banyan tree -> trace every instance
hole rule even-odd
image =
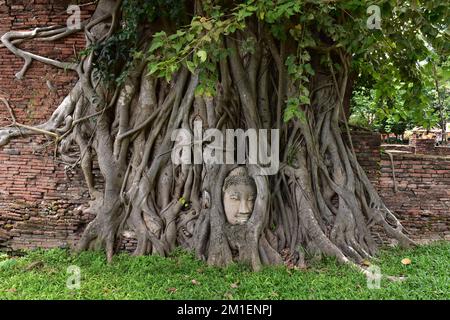
[[[166,256],[179,245],[213,265],[224,266],[233,261],[246,262],[256,271],[263,265],[288,263],[299,266],[304,265],[310,255],[334,256],[340,262],[357,265],[376,254],[377,245],[372,231],[376,227],[404,247],[414,244],[404,233],[395,215],[387,208],[357,161],[347,120],[353,82],[365,70],[381,72],[388,67],[414,79],[414,62],[429,49],[415,37],[418,29],[426,39],[437,26],[427,24],[431,9],[439,13],[439,3],[430,0],[419,9],[412,4],[394,1],[379,1],[378,9],[368,13],[365,1],[286,0],[272,1],[99,0],[91,18],[77,26],[43,27],[28,31],[6,32],[1,39],[5,46],[24,61],[23,69],[18,71],[17,78],[24,78],[32,60],[77,72],[78,81],[47,122],[25,127],[15,122],[0,130],[0,146],[6,145],[18,136],[43,134],[54,140],[57,156],[69,165],[81,167],[91,198],[84,209],[96,215],[83,232],[77,250],[102,248],[111,260],[124,230],[131,230],[137,239],[136,255],[155,254]],[[77,63],[54,60],[19,49],[22,41],[53,41],[74,33],[85,32],[86,47]],[[244,139],[232,135],[232,142],[242,143],[231,156],[236,161],[189,161],[196,155],[185,148],[196,147],[205,154],[215,142],[214,157],[230,151],[227,146],[217,147],[218,137],[226,138],[230,129],[244,131]],[[264,164],[251,162],[251,151],[255,143],[249,132],[257,132],[258,146],[269,155],[273,150],[279,163],[275,171],[266,171]],[[180,139],[176,132],[190,133],[194,139],[180,147],[185,161],[174,161]],[[94,179],[93,163],[98,163],[102,183]],[[418,22],[410,23],[416,13],[424,18]],[[409,46],[415,46],[413,58]]]

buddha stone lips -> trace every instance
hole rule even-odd
[[[279,129],[249,129],[245,131],[241,129],[225,129],[225,133],[217,129],[211,129],[203,130],[202,121],[194,121],[193,131],[186,129],[178,129],[173,132],[171,138],[175,143],[171,155],[172,163],[177,164],[246,164],[255,165],[258,169],[256,175],[273,175],[277,173],[279,168],[279,149],[280,136]],[[270,130],[270,143],[268,135]]]

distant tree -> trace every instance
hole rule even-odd
[[[437,124],[441,130],[441,134],[442,142],[446,144],[447,142],[447,134],[446,129],[450,116],[450,58],[447,56],[440,56],[434,52],[427,60],[423,68],[425,72],[423,74],[423,81],[427,89],[426,93],[431,106],[432,106],[437,116]]]
[[[395,73],[390,75],[386,74],[378,80],[374,79],[375,76],[369,73],[360,73],[355,83],[350,104],[350,123],[383,133],[393,133],[400,136],[405,130],[420,127],[430,129],[437,126],[445,129],[449,114],[449,92],[450,84],[448,75],[450,74],[450,64],[446,56],[438,56],[430,50],[430,56],[419,62],[417,67],[420,73],[417,79],[412,79],[408,82],[397,78]]]

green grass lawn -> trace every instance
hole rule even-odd
[[[380,267],[382,274],[394,276],[406,276],[405,281],[393,282],[383,278],[380,289],[368,289],[366,277],[347,266],[339,265],[332,259],[314,263],[307,270],[289,270],[284,267],[268,267],[257,273],[252,272],[245,266],[236,264],[224,269],[207,266],[202,262],[195,259],[191,254],[180,251],[167,258],[153,256],[135,257],[125,254],[116,255],[112,264],[107,264],[103,253],[86,252],[79,255],[71,255],[68,251],[59,249],[30,251],[25,256],[18,258],[9,258],[4,255],[0,257],[0,299],[450,299],[450,242],[440,242],[410,250],[390,249],[382,250],[377,258],[371,262]],[[73,264],[81,269],[81,289],[67,289],[66,282],[68,277],[67,268]],[[411,264],[405,265],[400,262],[404,258],[410,258]]]

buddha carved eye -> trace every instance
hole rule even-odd
[[[240,198],[239,194],[235,193],[230,195],[230,199],[235,200],[240,200]]]

